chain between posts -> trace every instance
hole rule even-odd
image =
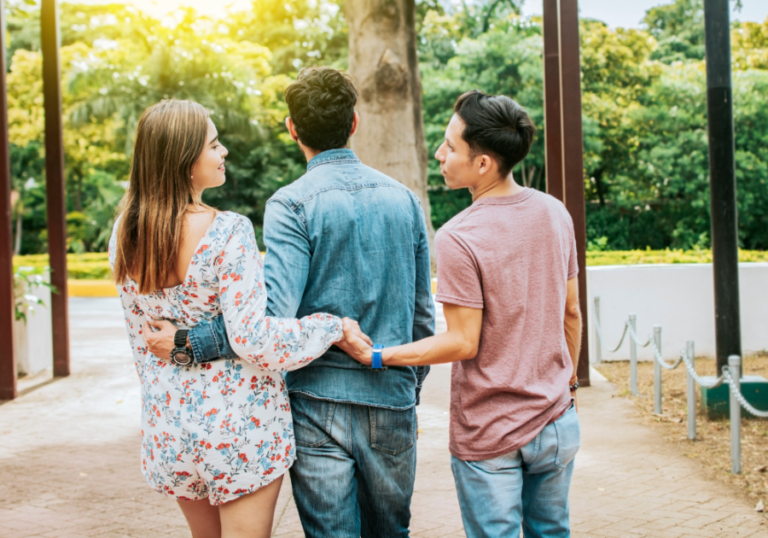
[[[734,382],[728,367],[724,365],[723,369],[723,373],[721,376],[728,385],[735,398],[745,410],[754,416],[761,418],[768,418],[768,411],[760,411],[753,407],[745,398]]]
[[[629,323],[625,321],[622,334],[620,340],[618,344],[615,348],[607,350],[612,353],[618,351],[622,345],[626,336],[628,331]],[[596,316],[593,316],[593,320],[600,340],[604,347],[609,347],[605,344],[605,340],[602,332],[602,328],[600,324],[597,320]]]
[[[628,333],[630,337],[630,385],[632,394],[637,396],[636,346],[647,347],[651,345],[654,359],[654,413],[662,414],[662,369],[675,370],[681,363],[685,365],[688,375],[688,406],[688,438],[692,440],[696,438],[695,385],[710,389],[717,388],[725,383],[729,388],[729,403],[731,438],[731,472],[736,475],[742,472],[741,451],[741,412],[742,408],[755,417],[768,418],[768,410],[762,411],[755,408],[747,401],[741,391],[741,357],[734,355],[729,357],[729,365],[723,367],[721,375],[712,382],[706,383],[695,371],[695,354],[693,341],[688,342],[686,348],[681,350],[678,358],[672,364],[665,361],[661,353],[661,326],[654,326],[654,335],[649,335],[647,342],[640,343],[635,330],[636,324],[636,315],[630,314],[624,324],[622,336],[617,346],[611,352],[618,351]],[[599,298],[596,298],[593,318],[598,336],[597,346],[605,345],[602,329],[599,323]]]
[[[729,388],[741,406],[748,412],[754,416],[762,418],[768,418],[768,411],[762,411],[755,408],[749,403],[735,384],[728,368],[724,366],[722,374],[711,383],[706,382],[696,373],[692,357],[688,357],[687,349],[681,349],[679,357],[671,364],[665,361],[658,349],[651,334],[645,343],[640,343],[636,333],[629,322],[625,321],[620,342],[611,352],[617,351],[621,346],[627,334],[641,347],[651,346],[655,360],[663,369],[674,370],[682,363],[696,383],[703,388],[711,389],[719,387],[724,383],[728,384]],[[600,337],[601,343],[605,346],[602,328],[595,319],[595,326]]]

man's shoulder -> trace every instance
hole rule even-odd
[[[475,226],[478,216],[477,207],[473,204],[463,210],[454,216],[439,229],[436,235],[448,235],[455,236],[460,235],[466,230]]]
[[[268,202],[276,202],[281,203],[295,210],[304,203],[326,192],[338,189],[349,189],[385,187],[393,189],[408,196],[413,200],[417,200],[414,194],[406,186],[387,175],[375,169],[360,162],[354,164],[358,181],[353,186],[346,181],[348,177],[343,168],[350,164],[326,164],[313,168],[290,184],[282,187],[271,196]]]
[[[556,214],[570,218],[570,215],[564,203],[550,194],[532,189],[532,194],[529,199],[533,203],[540,204]]]
[[[436,233],[435,238],[435,247],[438,249],[447,248],[448,244],[460,243],[466,248],[468,239],[471,243],[471,238],[465,233],[475,227],[476,208],[471,205],[446,222]]]

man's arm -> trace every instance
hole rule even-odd
[[[577,371],[581,346],[582,328],[582,321],[579,300],[578,278],[575,277],[568,280],[567,285],[567,290],[566,305],[564,319],[564,331],[567,344],[573,365],[573,372],[571,384],[578,380]]]
[[[448,328],[446,332],[404,345],[386,348],[382,351],[382,361],[385,366],[421,366],[454,362],[474,358],[478,351],[482,325],[483,310],[449,304],[444,305],[444,312]],[[371,365],[371,352],[367,351],[364,358],[355,358],[364,364]],[[360,341],[361,346],[365,345]]]
[[[238,357],[229,344],[225,323],[223,316],[219,315],[211,321],[202,323],[190,330],[187,336],[187,346],[193,349],[193,360],[196,364],[200,364],[221,359],[229,359]],[[174,336],[177,328],[168,320],[148,321],[154,330],[151,330],[148,326],[144,328],[145,341],[150,352],[159,358],[170,361],[170,354],[174,346]]]
[[[264,264],[265,278],[268,297],[267,315],[279,317],[296,317],[308,280],[310,261],[310,244],[308,234],[303,220],[279,197],[274,197],[266,204],[264,220],[264,242],[267,251]]]
[[[414,342],[433,336],[435,332],[435,309],[432,297],[431,282],[431,263],[427,230],[423,212],[419,206],[420,225],[419,240],[415,255],[416,269],[414,322],[412,340]],[[420,395],[424,381],[429,372],[429,366],[418,366],[416,370],[417,383],[416,390],[416,404],[420,404]]]

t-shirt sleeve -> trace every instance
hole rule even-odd
[[[442,230],[437,234],[435,239],[438,269],[437,274],[437,291],[436,298],[438,302],[473,308],[484,308],[481,278],[475,258],[463,242],[448,231]]]

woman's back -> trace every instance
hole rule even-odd
[[[190,328],[205,320],[214,318],[222,313],[219,300],[219,279],[213,267],[211,253],[216,252],[221,253],[232,234],[243,229],[243,224],[237,220],[245,217],[229,212],[223,212],[215,215],[200,233],[202,221],[199,217],[194,219],[185,236],[179,251],[177,270],[168,277],[165,287],[146,294],[139,294],[136,282],[131,278],[125,283],[128,290],[135,298],[138,306],[146,314],[154,319],[166,319],[175,323],[178,328]],[[110,260],[113,265],[116,252],[116,240],[118,224],[116,224],[110,247]]]
[[[117,286],[125,314],[129,339],[142,386],[143,471],[149,483],[159,491],[189,499],[210,498],[212,504],[219,504],[257,490],[285,472],[295,459],[295,453],[288,395],[280,371],[298,368],[322,354],[342,334],[341,321],[336,317],[318,314],[297,320],[265,317],[267,299],[261,260],[251,223],[247,218],[232,212],[218,213],[193,248],[188,266],[178,285],[140,294],[136,282],[130,278]],[[142,334],[147,319],[167,319],[180,328],[191,327],[220,315],[225,315],[230,342],[242,359],[180,366],[158,359],[147,350]],[[110,261],[113,266],[118,255],[117,222],[110,244]]]

